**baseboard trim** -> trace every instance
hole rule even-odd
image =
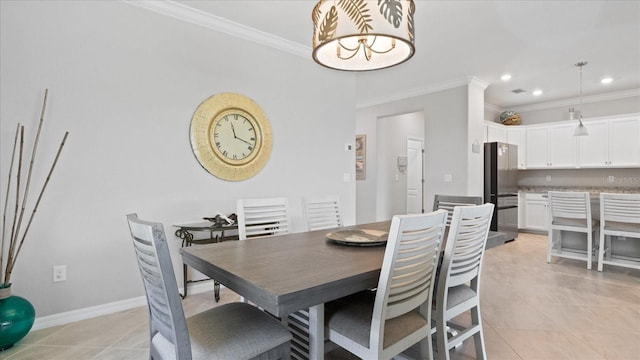
[[[138,307],[146,306],[146,296],[141,296],[133,298],[127,299],[90,307],[70,311],[36,318],[31,331],[39,330],[55,326],[64,325],[75,322],[127,310]],[[201,293],[213,290],[212,281],[206,281],[188,286],[189,295]],[[179,288],[180,292],[183,293],[183,288]]]

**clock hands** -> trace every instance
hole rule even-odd
[[[239,140],[251,146],[255,145],[241,138],[237,137],[233,123],[231,123],[231,126],[234,138],[235,139]]]

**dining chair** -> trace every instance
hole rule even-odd
[[[238,224],[238,232],[240,240],[245,240],[249,238],[281,235],[279,234],[289,233],[291,224],[288,201],[286,198],[268,198],[264,199],[238,199],[236,211]]]
[[[480,310],[480,280],[484,253],[494,208],[494,204],[488,203],[483,205],[465,206],[455,206],[443,252],[442,261],[437,279],[434,314],[435,326],[432,331],[436,336],[436,351],[439,359],[450,359],[449,351],[463,342],[473,336],[476,353],[476,359],[486,359],[486,354]],[[451,320],[467,311],[471,313],[471,324],[464,326]]]
[[[185,319],[163,226],[162,224],[140,220],[136,214],[128,214],[127,218],[146,295],[149,312],[150,350],[150,360],[171,359],[181,360],[202,359],[289,359],[291,335],[286,328],[275,319],[253,306],[242,303],[232,303],[218,306]]]
[[[303,209],[308,231],[310,231],[342,227],[343,223],[340,210],[340,202],[338,196],[326,196],[322,197],[307,197],[302,199]]]
[[[483,200],[481,196],[468,196],[446,195],[436,194],[434,198],[434,202],[433,211],[441,209],[448,211],[447,220],[447,225],[450,225],[454,207],[459,206],[464,206],[479,205],[483,204]]]
[[[598,230],[598,220],[592,219],[592,216],[589,192],[573,192],[549,191],[547,195],[549,212],[548,223],[548,240],[547,263],[550,263],[552,256],[583,260],[587,261],[587,268],[591,270],[594,250],[594,243],[595,237],[593,233]],[[586,251],[580,246],[565,246],[568,244],[563,244],[562,232],[574,232],[586,234]]]
[[[612,236],[640,239],[640,194],[626,194],[600,193],[600,224],[598,266],[598,271],[602,271],[605,264],[631,268],[640,269],[640,259],[622,254],[612,254]],[[617,241],[623,241],[621,238]],[[640,243],[636,241],[636,245]]]
[[[363,359],[391,359],[418,342],[422,359],[432,359],[431,324],[431,306],[433,294],[433,287],[441,243],[445,229],[446,211],[440,210],[435,212],[425,214],[395,215],[392,220],[380,274],[377,291],[365,291],[330,302],[325,305],[325,324],[327,339]]]

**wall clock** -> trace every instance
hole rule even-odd
[[[245,180],[257,174],[267,163],[271,152],[272,144],[272,133],[268,119],[257,103],[243,95],[235,93],[220,93],[207,98],[198,106],[193,115],[190,128],[190,141],[195,156],[201,165],[211,174],[221,179],[233,181]]]

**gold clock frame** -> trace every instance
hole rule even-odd
[[[272,147],[272,131],[268,119],[258,104],[251,99],[241,94],[235,93],[219,93],[211,96],[203,101],[196,109],[191,119],[190,132],[191,147],[196,158],[203,168],[213,175],[221,179],[231,181],[241,181],[252,177],[264,168],[269,159]],[[234,113],[240,114],[248,119],[254,127],[256,135],[256,143],[251,153],[245,158],[241,160],[232,160],[221,154],[213,141],[213,130],[218,122],[225,116]]]

